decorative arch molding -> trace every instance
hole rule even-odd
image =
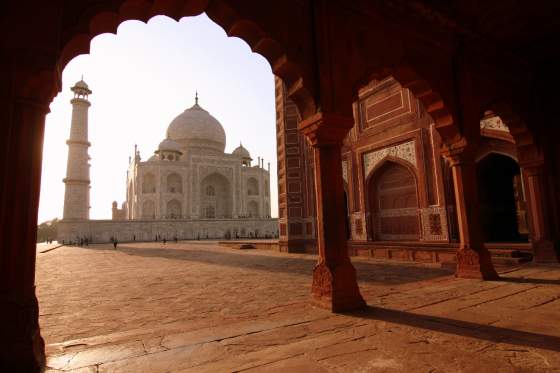
[[[478,162],[492,154],[498,154],[503,155],[512,159],[517,163],[519,163],[516,146],[509,142],[491,139],[482,139],[478,146],[475,156],[475,161]]]
[[[179,173],[175,171],[172,171],[167,173],[166,180],[166,184],[167,192],[170,193],[183,193],[183,178]]]
[[[513,107],[508,103],[502,100],[486,105],[490,110],[500,117],[502,121],[508,128],[517,148],[517,162],[522,166],[540,164],[544,161],[543,155],[535,142],[533,134],[520,116],[510,108]]]
[[[415,183],[418,189],[419,177],[416,166],[407,161],[397,157],[391,156],[385,156],[381,161],[377,163],[375,167],[371,169],[368,173],[365,174],[365,185],[368,189],[372,180],[378,171],[385,166],[392,163],[405,168],[414,176]],[[420,202],[420,197],[418,194],[418,199]]]
[[[169,17],[177,21],[184,17],[195,16],[205,12],[211,20],[224,29],[225,33],[230,37],[237,37],[245,41],[254,53],[260,54],[268,61],[274,74],[280,77],[288,88],[288,95],[295,102],[302,116],[306,117],[316,112],[317,106],[314,99],[313,89],[307,84],[307,80],[302,72],[301,64],[276,40],[255,22],[242,16],[221,0],[156,0],[152,1],[140,0],[122,0],[104,3],[86,14],[71,31],[62,36],[62,48],[56,64],[56,71],[58,75],[58,84],[51,94],[49,103],[61,88],[60,77],[63,70],[67,63],[76,56],[89,53],[91,40],[96,36],[103,33],[109,33],[116,34],[119,24],[129,20],[136,20],[146,23],[150,18],[160,15]]]
[[[414,139],[403,143],[387,147],[363,154],[363,162],[364,174],[367,179],[381,166],[388,161],[392,161],[400,164],[405,163],[405,167],[410,168],[411,166],[416,177],[417,163],[416,147]]]

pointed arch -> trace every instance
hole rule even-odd
[[[173,200],[168,201],[166,205],[166,217],[169,219],[180,219],[182,216],[182,207],[181,202],[176,199],[171,199]]]
[[[418,178],[415,171],[407,162],[391,157],[387,157],[371,171],[366,179],[366,202],[369,219],[368,226],[369,236],[374,240],[418,240],[421,236],[419,209]]]
[[[274,74],[281,78],[288,87],[289,95],[295,102],[303,116],[308,116],[316,112],[317,107],[314,97],[315,86],[306,82],[313,80],[313,74],[304,70],[300,61],[302,52],[288,51],[276,38],[262,28],[262,24],[249,19],[245,12],[243,16],[233,8],[219,0],[210,1],[206,0],[178,0],[158,1],[134,0],[120,0],[101,5],[84,15],[78,21],[73,33],[64,34],[62,40],[63,47],[57,62],[58,80],[57,90],[61,88],[60,79],[61,73],[68,62],[78,55],[89,53],[91,41],[95,36],[104,33],[116,34],[119,24],[129,20],[136,20],[146,23],[154,16],[166,16],[176,21],[184,17],[195,16],[205,12],[212,21],[222,28],[229,37],[237,37],[245,41],[253,52],[263,56],[269,63]],[[52,92],[51,101],[57,92]]]

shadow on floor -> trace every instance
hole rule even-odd
[[[524,284],[548,285],[560,285],[560,280],[556,279],[546,279],[528,278],[524,278],[504,277],[500,277],[499,281],[506,282]]]
[[[217,251],[205,250],[198,248],[177,249],[172,247],[149,248],[119,245],[117,250],[126,254],[145,257],[154,257],[194,262],[272,272],[290,273],[309,277],[316,262],[316,258],[295,257],[291,256],[281,257],[252,254],[249,250],[241,253],[232,253]],[[381,262],[373,262],[355,261],[354,264],[357,270],[359,281],[388,285],[414,282],[452,275],[452,272],[446,269],[396,262],[385,263]],[[109,246],[103,245],[94,245],[84,249],[109,250]]]
[[[560,352],[560,337],[521,331],[505,328],[474,323],[441,317],[417,314],[404,311],[380,308],[368,306],[365,310],[348,314],[356,317],[389,322],[433,331],[489,341],[495,343],[506,343],[521,346]]]

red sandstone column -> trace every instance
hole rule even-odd
[[[558,262],[551,237],[551,231],[546,214],[546,202],[544,182],[544,167],[543,163],[524,167],[523,166],[522,171],[525,181],[525,188],[527,204],[529,211],[530,229],[530,239],[534,254],[533,262]]]
[[[454,183],[457,215],[457,222],[460,238],[460,245],[457,255],[457,262],[456,277],[490,280],[499,278],[491,261],[490,253],[484,246],[480,222],[480,216],[477,182],[476,164],[473,157],[462,148],[451,150],[445,149],[444,154],[450,161]]]
[[[48,110],[48,105],[39,103],[33,99],[25,100],[11,96],[3,99],[0,108],[4,113],[0,114],[0,187],[0,370],[33,372],[39,371],[45,362],[44,343],[40,333],[38,322],[38,304],[34,287],[35,274],[37,219],[39,198],[44,124],[45,116]]]
[[[353,119],[335,114],[319,113],[299,123],[299,130],[309,139],[314,151],[314,170],[316,197],[317,227],[317,243],[319,255],[319,259],[313,271],[312,294],[313,303],[336,312],[348,311],[364,307],[365,303],[360,293],[356,279],[356,272],[348,256],[345,226],[344,194],[342,174],[341,152],[342,140],[353,125]]]

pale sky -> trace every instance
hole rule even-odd
[[[165,136],[166,129],[172,119],[194,104],[195,89],[199,94],[199,104],[220,121],[226,132],[226,152],[230,153],[241,142],[250,152],[255,164],[258,156],[271,163],[271,201],[272,215],[277,217],[277,185],[274,81],[269,63],[262,56],[253,53],[245,42],[237,38],[229,38],[222,29],[204,14],[196,17],[183,18],[178,22],[163,16],[154,17],[147,24],[137,21],[127,21],[120,25],[117,34],[102,34],[92,40],[89,54],[76,57],[64,69],[62,91],[50,105],[51,113],[47,115],[44,146],[39,222],[62,216],[64,195],[64,185],[68,148],[65,142],[69,138],[72,93],[69,88],[83,76],[93,92],[90,96],[89,133],[91,165],[90,219],[110,219],[112,200],[120,204],[125,200],[128,159],[137,143],[143,161],[151,156]]]

